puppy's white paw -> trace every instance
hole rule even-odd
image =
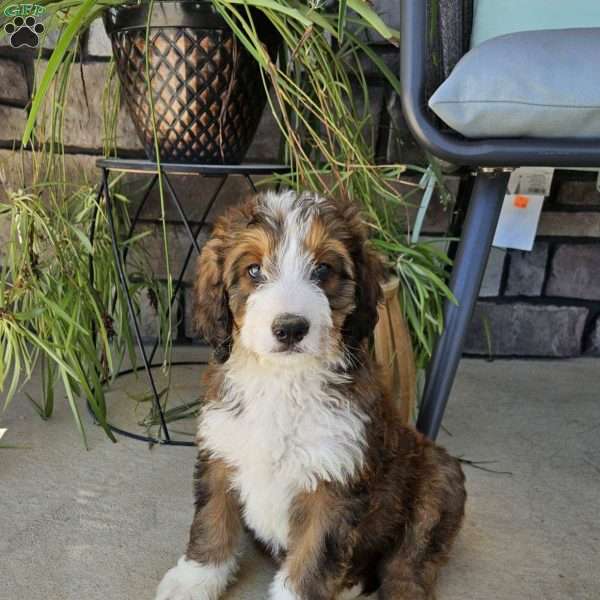
[[[234,559],[218,564],[201,564],[182,556],[175,567],[171,568],[164,576],[158,587],[155,600],[217,600],[224,590],[234,574],[236,567],[236,560]]]
[[[276,573],[275,577],[270,587],[269,600],[299,600],[299,598],[294,591],[293,591],[286,571],[282,569]]]
[[[285,570],[280,570],[276,575],[270,587],[269,600],[299,600],[299,596],[293,590]],[[358,585],[352,588],[342,591],[336,598],[336,600],[356,600],[362,595],[362,585]]]
[[[339,596],[338,594],[337,600],[355,600],[360,597],[362,593],[363,587],[362,585],[356,585],[355,587],[348,589],[344,590]]]

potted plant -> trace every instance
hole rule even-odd
[[[347,29],[354,45],[360,43],[358,36],[363,28],[372,28],[387,40],[396,40],[397,32],[389,29],[364,0],[350,0],[340,4],[339,13],[331,9],[330,3],[317,0],[306,5],[290,0],[161,0],[135,1],[109,0],[47,0],[43,3],[49,18],[44,34],[59,29],[60,36],[43,76],[36,86],[23,139],[24,144],[29,143],[51,85],[59,80],[66,86],[66,68],[76,55],[79,38],[96,18],[102,17],[112,41],[114,57],[126,103],[149,157],[183,161],[240,160],[254,132],[265,102],[265,84],[277,73],[286,73],[285,58],[277,66],[276,50],[283,43],[294,58],[288,66],[310,67],[310,60],[306,62],[292,45],[299,33],[322,41],[322,34],[339,36],[341,41]],[[10,4],[10,0],[4,0],[0,5],[2,9]]]
[[[128,110],[148,157],[154,158],[157,144],[160,159],[167,162],[218,163],[238,163],[243,159],[257,127],[266,102],[266,96],[258,64],[238,41],[231,29],[210,0],[187,0],[127,5],[110,9],[105,14],[105,24],[112,41],[116,67]],[[277,52],[278,38],[269,21],[260,14],[255,14],[258,37],[264,42],[271,57]]]

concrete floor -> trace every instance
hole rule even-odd
[[[440,439],[455,455],[478,461],[496,461],[485,466],[512,474],[494,474],[466,466],[469,496],[466,524],[440,582],[438,600],[597,600],[600,596],[600,361],[584,360],[562,362],[464,361],[462,365],[445,423],[448,430]],[[27,445],[25,449],[0,449],[0,600],[117,600],[152,599],[156,583],[182,552],[192,514],[191,478],[195,452],[189,448],[156,448],[150,452],[144,444],[124,439],[113,445],[91,424],[88,429],[91,451],[85,452],[64,403],[50,422],[42,423],[24,397],[19,397],[0,419],[0,427],[9,428],[3,442]],[[239,580],[225,600],[264,600],[273,569],[267,560],[252,553],[244,561]],[[176,381],[197,379],[195,372]]]

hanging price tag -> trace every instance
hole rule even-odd
[[[493,243],[496,247],[517,249],[528,251],[532,251],[545,196],[537,195],[510,194],[505,197]]]
[[[521,168],[515,170],[511,175],[508,185],[493,243],[497,247],[531,251],[534,244],[544,200],[550,193],[554,172],[553,168]]]

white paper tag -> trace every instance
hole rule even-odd
[[[5,428],[0,428],[0,441],[6,432],[8,430]]]
[[[505,196],[493,243],[497,247],[532,251],[544,200],[544,195],[509,194]]]
[[[549,196],[550,194],[555,169],[542,167],[522,167],[514,170],[511,174],[507,188],[508,194],[519,194],[539,196]]]

